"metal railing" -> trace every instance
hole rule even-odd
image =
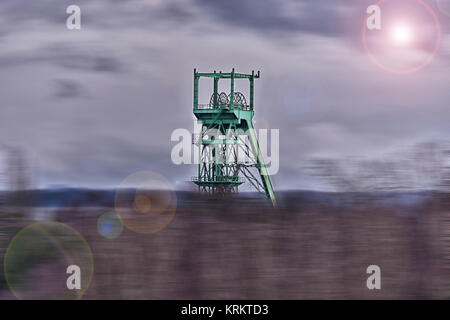
[[[214,180],[203,180],[203,179],[196,176],[195,177],[191,177],[191,181],[194,182],[225,182],[244,183],[245,181],[245,179],[239,176],[224,176],[214,177]]]
[[[198,109],[204,110],[221,109],[219,108],[229,109],[229,104],[223,104],[215,108],[213,104],[198,104]],[[235,108],[240,108],[243,110],[250,110],[250,106],[248,105],[234,105]]]

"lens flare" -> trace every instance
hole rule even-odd
[[[151,171],[139,171],[127,177],[119,186],[116,191],[115,200],[115,209],[117,213],[121,218],[125,226],[130,230],[139,233],[148,234],[156,232],[161,230],[169,224],[173,218],[177,207],[177,199],[172,185],[163,176]]]
[[[19,299],[80,299],[89,286],[93,275],[93,259],[91,249],[83,237],[74,229],[62,223],[52,222],[40,222],[24,227],[11,241],[4,256],[4,272],[6,281],[13,294]],[[66,282],[69,275],[66,272],[69,265],[76,265],[80,267],[81,273],[81,290],[68,290]]]
[[[391,33],[391,37],[394,44],[398,46],[405,46],[411,44],[413,40],[413,33],[412,29],[409,24],[401,23],[396,25],[393,29]]]
[[[441,28],[439,20],[432,7],[425,0],[405,0],[401,1],[381,0],[376,4],[382,11],[382,17],[381,29],[368,29],[367,24],[371,15],[367,15],[362,28],[362,42],[366,53],[372,62],[383,70],[396,74],[409,74],[420,70],[430,64],[436,55],[440,47],[441,39]],[[407,17],[408,21],[401,20],[401,17]]]
[[[120,236],[123,230],[123,225],[122,220],[118,214],[114,212],[107,212],[100,216],[97,223],[98,230],[99,234],[108,239],[112,239],[116,238]]]

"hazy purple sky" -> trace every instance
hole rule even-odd
[[[387,72],[374,65],[362,47],[361,32],[366,10],[373,0],[89,0],[1,0],[0,5],[0,144],[16,145],[25,148],[35,161],[41,187],[57,184],[92,187],[115,186],[128,175],[139,170],[154,170],[174,182],[187,180],[196,173],[194,166],[173,166],[170,156],[172,131],[177,128],[192,129],[192,75],[194,67],[203,72],[215,70],[246,72],[261,70],[262,76],[256,83],[256,127],[267,126],[280,129],[280,173],[272,179],[276,188],[312,188],[316,183],[301,170],[310,157],[373,157],[418,142],[448,138],[450,131],[449,81],[450,53],[450,0],[441,0],[441,9],[448,9],[449,16],[439,10],[435,0],[428,0],[440,20],[442,31],[441,47],[430,65],[411,75],[398,75]],[[66,6],[76,4],[82,8],[82,30],[69,32],[66,27]],[[421,21],[416,28],[432,28],[428,21]],[[205,94],[201,98],[205,103],[210,98]]]

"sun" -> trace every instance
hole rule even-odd
[[[394,45],[399,46],[405,46],[410,44],[413,40],[413,31],[411,26],[405,23],[400,23],[395,25],[392,29],[391,34],[391,39]]]

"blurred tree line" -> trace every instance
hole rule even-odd
[[[435,141],[417,144],[399,151],[393,152],[376,159],[354,158],[335,159],[325,158],[313,158],[308,161],[305,170],[332,187],[335,191],[350,192],[386,191],[401,190],[430,190],[448,193],[450,189],[450,141]]]

